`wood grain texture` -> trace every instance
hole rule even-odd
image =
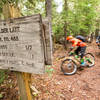
[[[35,15],[26,17],[22,17],[13,19],[5,20],[0,21],[0,69],[8,69],[16,71],[32,73],[40,74],[44,73],[44,49],[42,33],[41,25],[42,23],[41,18],[42,17],[38,14]]]
[[[50,33],[50,24],[48,20],[48,18],[44,18],[46,19],[43,19],[43,26],[45,39],[46,51],[45,49],[46,61],[46,65],[52,65],[52,37]]]

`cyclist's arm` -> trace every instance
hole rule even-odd
[[[69,48],[72,49],[69,51],[74,53],[74,51],[79,47],[77,46]]]

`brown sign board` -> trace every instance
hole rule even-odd
[[[45,70],[44,65],[44,52],[43,37],[42,25],[41,16],[38,14],[30,16],[24,17],[23,17],[7,20],[1,20],[0,23],[0,69],[8,69],[16,71],[24,72],[33,73],[39,74],[44,73]]]

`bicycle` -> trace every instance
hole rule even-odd
[[[67,57],[66,56],[64,57],[60,58],[62,59],[63,58],[65,60],[62,60],[61,66],[61,70],[64,74],[65,75],[72,75],[76,73],[78,68],[81,67],[80,59],[80,55],[76,55],[74,52],[74,54]],[[95,64],[95,58],[92,53],[85,53],[83,58],[86,63],[86,67],[90,67],[89,68],[94,66]]]

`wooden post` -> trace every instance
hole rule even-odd
[[[21,100],[32,100],[32,97],[30,89],[30,84],[31,80],[30,82],[31,78],[30,79],[31,75],[31,74],[26,73],[16,72],[16,76],[17,76],[18,83],[20,94],[20,96]]]
[[[45,53],[46,57],[45,55],[46,59],[46,65],[52,65],[52,57],[53,59],[52,54],[52,39],[51,35],[50,31],[51,33],[50,28],[50,23],[48,17],[44,19],[43,20],[43,26],[44,32],[45,46],[45,50],[46,48]]]
[[[32,97],[30,89],[30,84],[31,80],[30,76],[31,78],[31,74],[18,72],[15,72],[17,77],[18,83],[20,94],[20,96],[21,100],[33,100]],[[4,17],[6,20],[12,18],[17,18],[21,16],[19,9],[12,4],[7,3],[7,4],[4,5],[3,9],[3,13]]]

